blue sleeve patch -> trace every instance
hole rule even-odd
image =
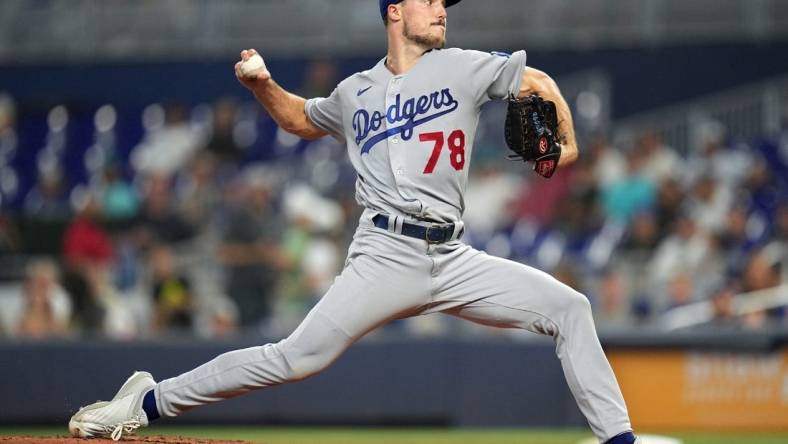
[[[507,59],[511,57],[511,54],[505,52],[495,51],[493,51],[489,52],[493,55],[494,55],[502,57],[507,58]]]

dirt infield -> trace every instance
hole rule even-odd
[[[174,436],[149,436],[141,437],[133,436],[127,438],[125,437],[119,442],[123,444],[141,443],[180,444],[251,444],[246,441],[237,441],[202,439]],[[9,437],[0,437],[0,444],[117,444],[117,442],[107,439],[82,439],[67,437],[17,437],[11,436]]]

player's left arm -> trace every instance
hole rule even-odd
[[[559,130],[561,141],[561,154],[558,165],[559,167],[571,164],[578,158],[578,150],[571,111],[566,101],[560,91],[557,84],[549,75],[542,71],[531,67],[526,67],[523,73],[519,94],[520,98],[536,94],[545,99],[555,103],[558,121]]]

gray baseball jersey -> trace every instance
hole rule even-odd
[[[189,372],[160,382],[154,391],[160,414],[173,417],[191,408],[282,383],[300,380],[323,370],[364,334],[394,319],[439,311],[490,326],[524,329],[555,338],[557,352],[570,388],[596,436],[603,442],[631,428],[623,398],[597,338],[588,299],[547,274],[526,265],[488,255],[461,242],[459,236],[471,155],[480,109],[487,100],[518,94],[526,59],[524,51],[508,55],[450,49],[429,51],[405,74],[393,75],[381,60],[373,69],[350,76],[327,98],[309,99],[304,107],[309,120],[347,145],[349,156],[358,173],[356,192],[359,203],[365,207],[343,270],[329,290],[291,335],[280,342],[229,352]],[[424,220],[454,224],[451,238],[434,244],[405,233],[403,219],[410,224],[430,224]],[[387,229],[378,224],[380,213],[387,214]]]
[[[306,114],[314,124],[347,145],[349,157],[358,173],[357,200],[363,207],[396,215],[409,215],[416,218],[445,222],[459,222],[465,207],[463,197],[467,183],[469,166],[481,107],[486,101],[517,95],[526,59],[525,51],[508,54],[455,49],[435,49],[424,54],[415,66],[405,74],[393,75],[385,65],[385,59],[380,61],[370,70],[354,74],[339,84],[329,97],[307,100]]]

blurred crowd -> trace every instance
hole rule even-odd
[[[491,208],[483,208],[478,212],[469,207],[468,220],[471,242],[499,254],[543,268],[590,298],[599,329],[650,326],[666,329],[682,326],[719,326],[751,329],[788,327],[784,309],[788,302],[788,207],[788,131],[778,140],[728,141],[724,126],[708,121],[699,128],[698,145],[684,154],[665,144],[654,131],[644,130],[630,146],[615,146],[600,135],[587,141],[579,161],[551,181],[539,181],[490,171],[475,181],[469,206],[491,195],[508,194],[508,199],[496,204],[502,209],[495,220],[486,219]]]
[[[274,335],[287,334],[326,291],[341,268],[360,210],[354,199],[355,174],[342,146],[329,137],[308,143],[278,130],[260,106],[226,97],[209,106],[152,105],[131,117],[109,105],[90,112],[89,142],[74,148],[74,114],[62,105],[48,111],[45,125],[24,125],[11,96],[3,95],[0,104],[0,336],[37,338],[79,336],[105,336],[122,339],[183,335],[221,337],[249,331]],[[686,306],[702,306],[697,324],[754,329],[788,325],[778,289],[788,281],[788,132],[771,140],[730,140],[721,124],[704,122],[697,144],[683,153],[664,143],[655,131],[645,130],[633,142],[618,147],[600,133],[583,136],[580,160],[548,181],[536,177],[516,162],[506,162],[501,132],[501,107],[482,115],[466,203],[466,242],[484,250],[543,269],[590,297],[600,329],[649,325],[670,327],[675,312]],[[316,61],[310,69],[302,93],[307,96],[327,95],[337,76],[331,63]],[[392,326],[416,334],[440,334],[457,328],[450,318],[432,316]],[[24,168],[20,149],[30,133],[38,135],[30,168]],[[120,129],[123,119],[140,121],[140,132],[134,140]],[[26,169],[35,171],[29,186],[24,186]]]

